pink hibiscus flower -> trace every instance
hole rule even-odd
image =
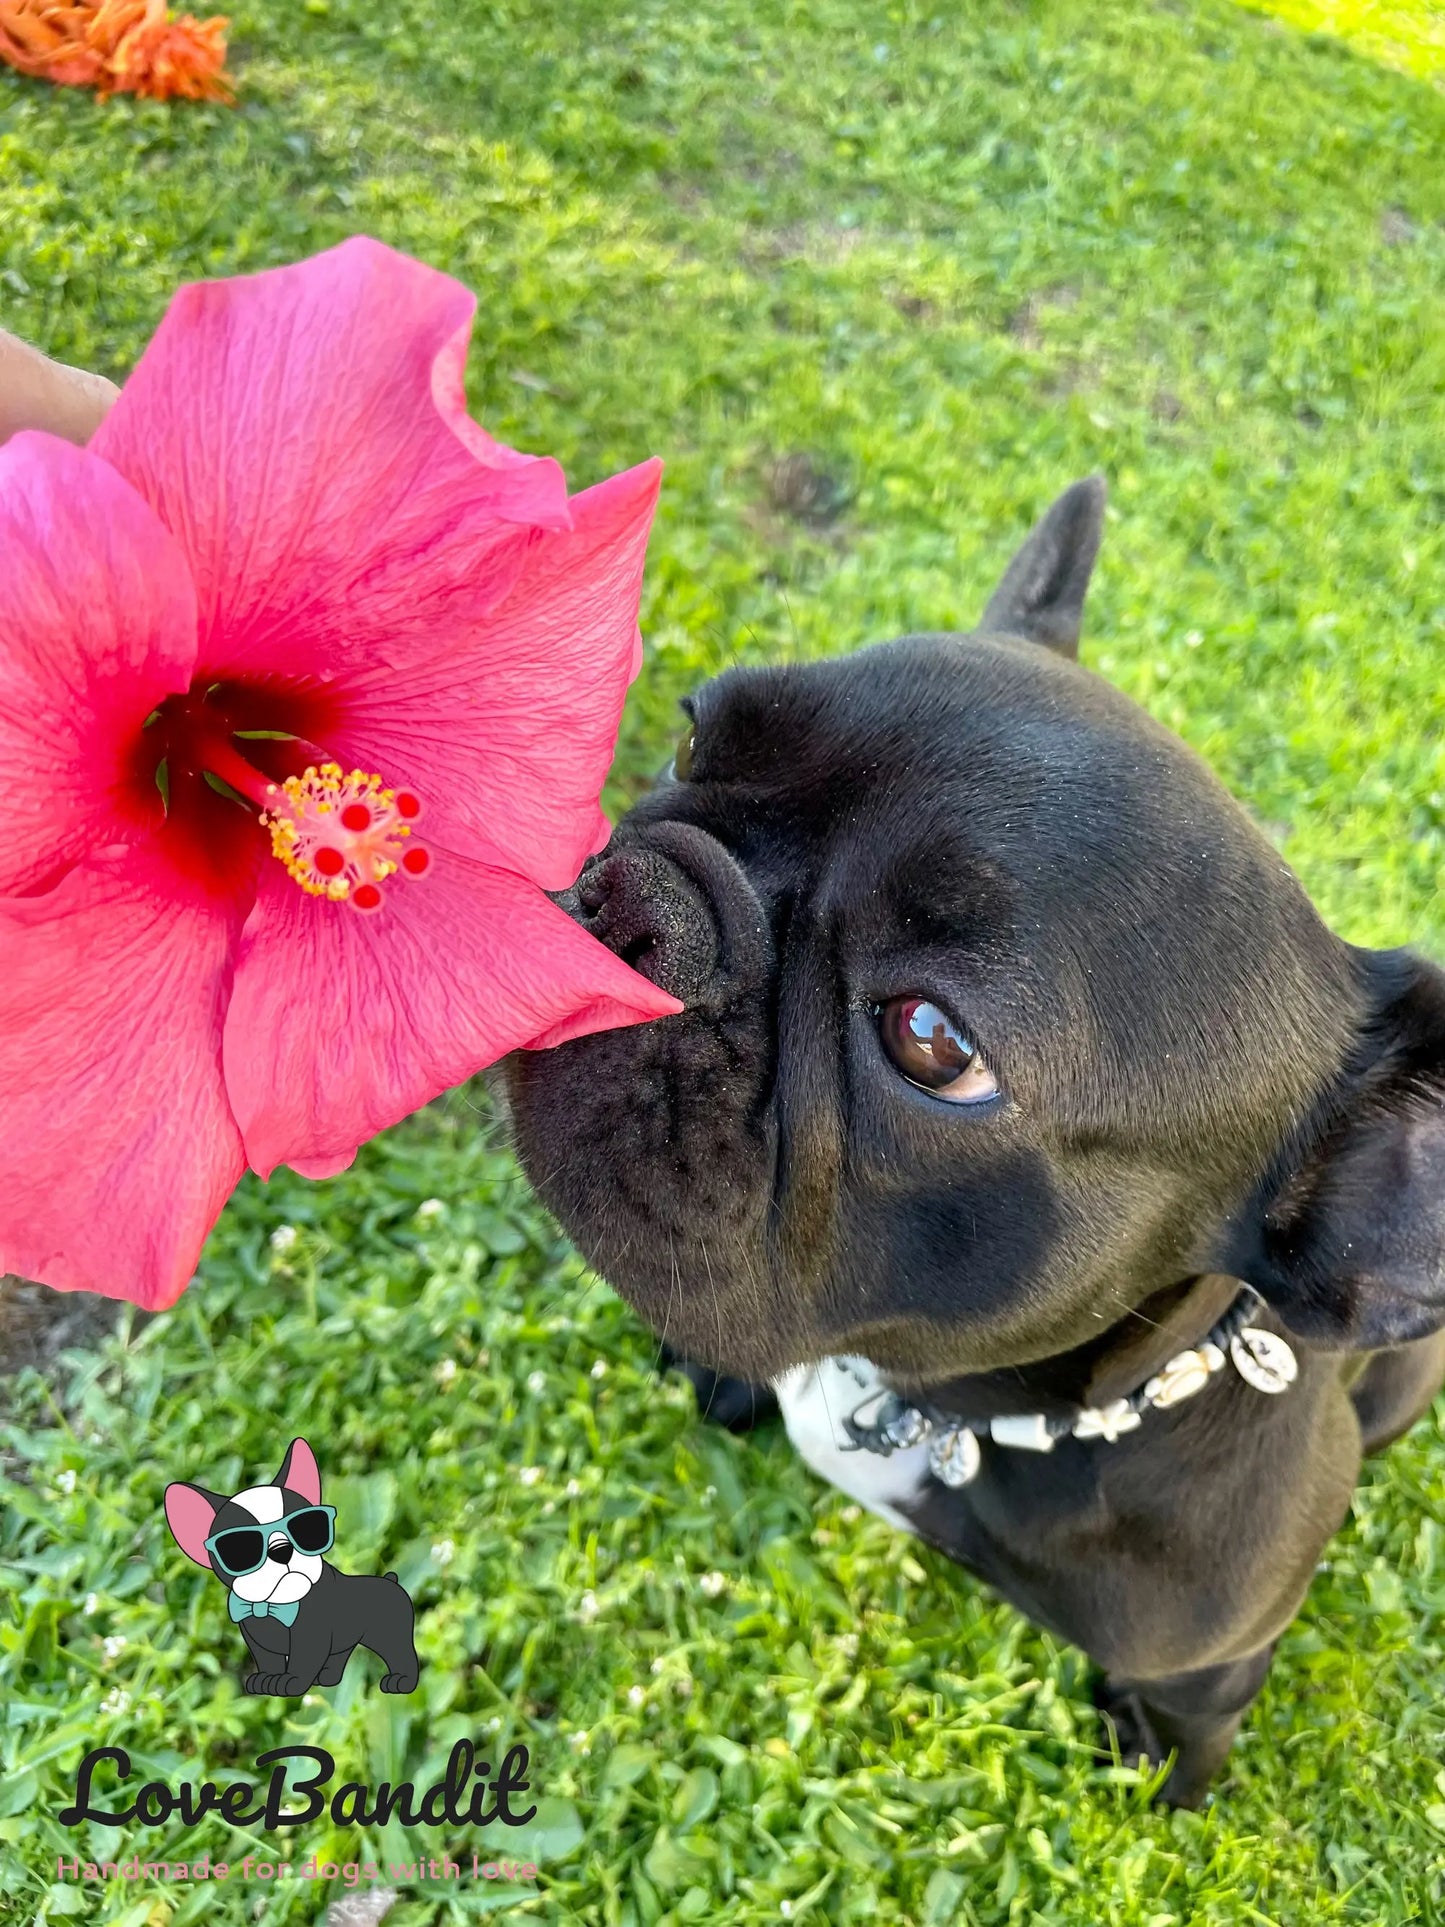
[[[266,1176],[282,1161],[313,1177],[344,1169],[361,1142],[506,1052],[676,1012],[679,1006],[574,925],[543,893],[566,886],[608,832],[597,801],[640,650],[636,608],[661,465],[648,462],[569,499],[558,465],[499,446],[466,416],[461,376],[475,301],[456,281],[360,238],[301,265],[183,289],[88,450],[27,432],[0,449],[0,760],[7,772],[5,833],[0,839],[0,1272],[164,1306],[185,1287],[207,1233],[246,1165]]]

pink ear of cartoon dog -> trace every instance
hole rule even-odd
[[[191,1560],[209,1570],[211,1565],[203,1542],[212,1530],[218,1502],[193,1485],[176,1482],[168,1485],[165,1492],[165,1512],[170,1529],[177,1543]]]
[[[290,1489],[312,1504],[320,1504],[321,1482],[318,1464],[311,1448],[304,1439],[298,1438],[292,1441],[274,1482],[279,1487]]]

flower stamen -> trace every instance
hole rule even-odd
[[[270,834],[272,853],[306,893],[346,902],[359,911],[372,912],[382,907],[384,882],[399,871],[415,879],[430,869],[431,855],[421,844],[408,842],[422,805],[412,792],[386,788],[380,776],[355,769],[345,774],[339,764],[327,762],[267,787],[261,822]]]

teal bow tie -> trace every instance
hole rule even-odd
[[[251,1602],[238,1599],[232,1592],[229,1596],[229,1612],[232,1620],[238,1622],[249,1616],[263,1617],[272,1616],[288,1627],[292,1625],[296,1618],[300,1602],[284,1603],[273,1603],[265,1601]]]

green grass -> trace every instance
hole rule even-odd
[[[729,660],[804,656],[975,615],[1015,539],[1058,486],[1101,465],[1114,491],[1085,657],[1205,753],[1263,821],[1344,935],[1444,952],[1445,774],[1439,670],[1445,641],[1445,100],[1434,86],[1219,4],[710,0],[708,5],[244,0],[235,17],[239,111],[103,104],[0,76],[0,320],[64,356],[122,374],[180,279],[276,263],[364,229],[451,270],[481,295],[471,399],[498,434],[561,455],[577,485],[654,451],[669,458],[644,611],[650,658],[630,709],[612,802],[634,794],[675,733],[675,697]],[[317,1919],[312,1888],[85,1892],[51,1884],[56,1853],[115,1857],[115,1840],[56,1825],[82,1746],[116,1741],[165,1778],[216,1778],[291,1737],[326,1745],[360,1779],[431,1774],[458,1733],[526,1740],[545,1801],[541,1893],[410,1888],[391,1922],[472,1919],[484,1899],[557,1923],[1068,1922],[1070,1927],[1435,1922],[1445,1917],[1445,1440],[1437,1417],[1371,1468],[1208,1813],[1169,1817],[1096,1752],[1083,1666],[947,1566],[822,1490],[772,1435],[742,1443],[696,1426],[682,1388],[657,1386],[648,1335],[557,1239],[464,1097],[394,1132],[331,1185],[243,1185],[176,1311],[12,1389],[0,1492],[0,1916],[125,1923]],[[423,1608],[424,1688],[404,1703],[348,1682],[298,1707],[237,1697],[238,1636],[164,1532],[159,1495],[172,1476],[223,1487],[267,1474],[294,1430],[310,1433],[341,1506],[343,1568],[397,1566]],[[237,1857],[258,1845],[214,1825],[126,1838],[155,1857]],[[332,1841],[305,1829],[288,1856],[413,1858],[441,1842]]]

